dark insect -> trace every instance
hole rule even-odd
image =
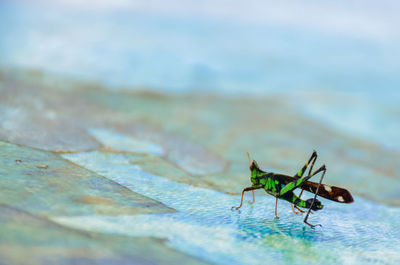
[[[311,210],[316,211],[323,209],[321,202],[317,199],[317,195],[330,200],[342,203],[352,203],[353,199],[352,196],[348,190],[338,187],[321,184],[326,171],[325,165],[314,171],[312,171],[315,162],[317,158],[317,152],[313,151],[312,155],[308,161],[298,173],[293,176],[293,177],[281,174],[277,174],[270,172],[266,172],[260,169],[256,161],[251,161],[249,153],[247,153],[250,165],[251,177],[252,186],[243,189],[241,199],[240,206],[231,208],[237,210],[242,207],[243,200],[243,196],[246,191],[252,191],[253,201],[248,203],[254,203],[255,199],[254,194],[254,190],[263,188],[266,192],[276,198],[275,211],[276,218],[279,219],[277,215],[277,203],[278,199],[282,199],[291,203],[292,210],[296,214],[303,213],[305,212],[298,207],[309,208],[303,222],[312,227],[316,226],[307,222]],[[313,198],[303,200],[300,198],[304,190],[308,191],[315,194]],[[322,173],[319,183],[308,181],[312,176]],[[294,195],[294,190],[298,188],[301,189],[299,196]],[[303,176],[310,163],[311,165],[307,174],[304,178]],[[300,212],[295,212],[295,208]]]

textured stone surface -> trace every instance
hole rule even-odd
[[[150,264],[207,264],[206,263],[178,252],[166,246],[164,240],[137,237],[133,238],[119,235],[104,234],[84,231],[64,227],[47,219],[36,216],[23,211],[12,208],[0,203],[0,264],[29,264],[31,265],[42,264],[141,264],[145,265]]]
[[[36,150],[7,143],[0,142],[0,203],[2,203],[27,212],[43,216],[70,215],[118,215],[142,213],[147,212],[158,213],[175,211],[158,202],[130,190],[102,176],[64,160],[56,154]]]

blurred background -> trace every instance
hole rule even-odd
[[[277,171],[291,175],[297,172],[315,149],[320,153],[318,164],[326,163],[328,170],[325,182],[349,189],[355,197],[356,208],[388,207],[380,214],[371,214],[375,225],[388,213],[397,213],[400,203],[400,27],[400,3],[391,0],[375,1],[366,0],[338,1],[295,0],[275,1],[164,1],[94,0],[89,2],[74,0],[46,1],[0,0],[0,137],[4,146],[3,175],[21,179],[22,185],[9,189],[6,181],[1,185],[10,192],[0,195],[0,206],[20,210],[58,222],[58,217],[79,214],[107,215],[134,214],[145,209],[160,211],[156,206],[142,205],[127,213],[123,202],[120,210],[104,208],[104,199],[76,199],[77,193],[93,194],[93,186],[63,194],[62,200],[45,186],[32,192],[24,185],[31,182],[28,167],[22,173],[19,166],[7,167],[7,157],[24,153],[27,157],[39,151],[46,155],[45,163],[50,167],[62,158],[102,175],[105,171],[94,166],[108,160],[121,161],[114,157],[103,160],[102,155],[122,154],[125,162],[171,181],[218,191],[222,194],[238,194],[242,188],[249,185],[247,151],[264,169]],[[74,167],[68,164],[51,172],[42,182],[54,184],[51,180],[55,174],[77,174]],[[375,227],[363,232],[349,226],[337,239],[353,233],[354,238],[346,242],[357,242],[361,234],[384,229]],[[187,250],[181,242],[172,247],[210,262],[199,249]],[[355,258],[361,264],[370,260],[370,252],[360,251]],[[136,191],[172,208],[177,206],[147,194]],[[375,239],[383,246],[400,239],[398,234],[388,241]],[[385,253],[377,263],[385,261],[384,256],[393,261],[398,255]],[[47,206],[37,194],[38,190],[45,193]],[[288,259],[278,257],[283,263],[296,260],[296,255]],[[386,228],[392,232],[395,222],[388,221]],[[290,236],[293,230],[282,227],[283,234]],[[29,192],[29,199],[21,199],[18,194]],[[363,239],[363,245],[377,243],[370,239]],[[285,253],[293,253],[297,242],[289,250],[283,247]],[[116,163],[106,170],[118,172]],[[318,240],[328,235],[322,233],[312,238]],[[223,264],[224,256],[220,259],[210,261]],[[36,262],[41,263],[43,257],[38,254]],[[332,258],[332,264],[345,262]],[[4,254],[13,262],[19,259]],[[272,231],[258,231],[263,236]],[[167,265],[177,260],[163,260]],[[140,242],[154,246],[160,243]],[[10,220],[3,216],[4,222],[9,224]],[[273,243],[272,249],[282,248]],[[90,152],[100,154],[93,157]],[[353,209],[360,216],[367,217]]]
[[[0,62],[3,67],[16,67],[40,69],[47,72],[101,82],[112,89],[132,89],[143,87],[168,93],[203,92],[252,95],[282,93],[293,94],[302,93],[301,110],[324,122],[372,141],[376,141],[388,148],[398,148],[399,84],[400,55],[399,50],[399,4],[395,1],[337,1],[333,3],[316,1],[217,1],[134,1],[122,0],[114,1],[96,0],[89,3],[78,1],[3,1],[1,3],[1,22]],[[306,92],[321,92],[331,95],[336,100],[314,99]]]

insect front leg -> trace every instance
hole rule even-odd
[[[253,199],[251,202],[249,199],[248,203],[252,204],[256,201],[255,200],[254,190],[252,190],[252,195]]]
[[[313,227],[317,226],[315,225],[313,225],[307,222],[308,218],[309,215],[314,204],[316,200],[317,195],[323,179],[326,172],[326,168],[324,164],[323,166],[313,173],[312,176],[318,174],[319,172],[323,172],[317,187],[314,197],[312,201],[309,209],[305,217],[304,222],[305,223],[310,226]],[[321,226],[320,223],[319,225]]]
[[[278,197],[276,197],[275,211],[275,215],[276,219],[280,219],[279,218],[277,215],[277,209]]]
[[[231,210],[235,209],[237,210],[241,208],[242,206],[244,193],[247,191],[251,191],[249,190],[254,191],[255,189],[259,189],[263,186],[250,186],[252,187],[248,187],[244,189],[243,189],[241,197],[241,201],[239,206],[237,207],[233,206],[231,209]]]

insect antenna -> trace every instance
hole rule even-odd
[[[251,159],[249,153],[250,152],[246,152],[249,160],[249,165],[251,165]]]

